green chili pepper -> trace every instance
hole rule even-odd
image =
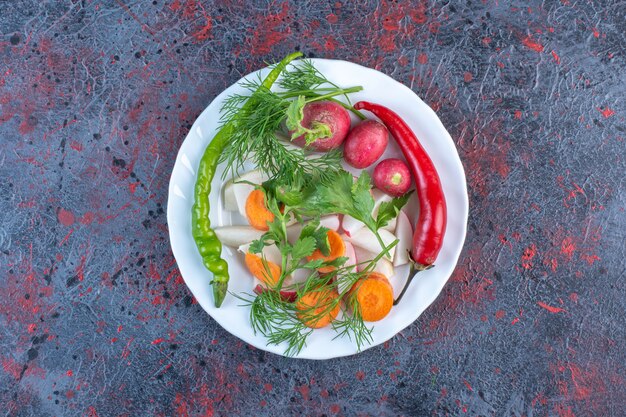
[[[233,123],[229,123],[223,126],[216,134],[205,150],[199,164],[197,178],[194,191],[194,204],[192,208],[192,234],[206,268],[214,274],[212,283],[215,306],[220,307],[226,295],[229,279],[228,266],[225,260],[221,258],[222,245],[211,226],[209,218],[209,196],[211,189],[211,183],[221,154],[227,144],[234,129]],[[292,60],[303,55],[300,51],[287,56],[275,66],[263,81],[262,86],[269,89],[277,79],[281,73]],[[250,100],[244,104],[243,108],[249,106]]]

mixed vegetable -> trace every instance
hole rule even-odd
[[[305,346],[307,338],[316,329],[331,325],[338,337],[347,336],[360,348],[372,341],[372,328],[365,323],[382,320],[401,299],[415,272],[431,267],[441,247],[445,230],[445,201],[434,166],[408,126],[392,111],[376,104],[360,102],[352,106],[348,94],[362,90],[361,86],[342,88],[329,81],[307,60],[293,61],[301,55],[297,53],[288,56],[273,68],[265,79],[244,81],[246,93],[229,96],[222,107],[221,128],[205,152],[200,164],[192,216],[193,235],[205,266],[215,275],[212,283],[215,305],[220,306],[227,292],[228,266],[221,256],[221,244],[237,247],[254,281],[248,294],[232,294],[249,307],[252,328],[265,336],[270,344],[287,343],[286,355],[296,354]],[[225,209],[239,212],[249,224],[212,229],[208,218],[210,185],[218,163],[226,164],[225,176],[233,177],[223,187]],[[365,169],[356,177],[342,167],[341,157],[349,167],[367,169],[379,160],[387,147],[389,131],[398,143],[409,165],[399,159],[382,160],[374,169],[374,189],[370,175]],[[402,209],[410,198],[411,173],[415,181],[420,208],[414,235],[409,217]],[[411,275],[395,303],[392,281],[395,266],[411,264]],[[369,120],[358,110],[368,110],[382,121]],[[258,169],[242,173],[245,161],[251,161]],[[361,121],[351,128],[350,111]]]

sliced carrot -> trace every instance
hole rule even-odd
[[[370,272],[364,277],[360,279],[353,285],[348,294],[349,301],[357,303],[357,307],[364,321],[372,322],[381,320],[389,313],[393,305],[393,289],[387,278],[382,274],[375,272]]]
[[[260,256],[250,253],[245,253],[245,263],[251,274],[267,285],[271,287],[277,284],[280,278],[281,272],[280,266],[272,262],[266,260],[267,268],[265,266],[263,260]]]
[[[330,252],[328,256],[324,256],[319,249],[316,250],[307,258],[309,261],[318,259],[322,259],[325,261],[331,261],[345,255],[346,250],[344,241],[342,240],[340,235],[336,231],[330,230],[327,233],[330,248]],[[328,273],[333,271],[337,268],[333,266],[326,266],[319,268],[319,272],[324,273]]]
[[[251,226],[259,230],[267,231],[269,228],[267,222],[274,222],[274,214],[270,211],[268,209],[265,202],[265,195],[263,191],[259,189],[256,189],[251,192],[246,201],[245,209],[247,219]]]
[[[327,289],[318,289],[307,293],[300,297],[296,303],[297,316],[307,327],[314,328],[321,328],[326,326],[332,322],[338,315],[340,308],[340,302],[337,302],[338,294],[336,289],[331,290]]]

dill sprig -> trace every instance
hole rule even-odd
[[[282,299],[279,292],[273,291],[265,291],[260,294],[256,295],[245,294],[245,297],[235,293],[235,296],[244,302],[243,306],[250,306],[250,319],[253,330],[263,335],[267,338],[269,344],[278,345],[282,343],[287,343],[287,348],[285,354],[288,356],[293,356],[300,352],[305,345],[308,337],[312,333],[314,329],[308,328],[296,317],[294,304],[286,301]]]
[[[358,351],[373,342],[372,335],[373,327],[368,327],[361,316],[357,305],[349,300],[347,304],[342,303],[350,288],[373,269],[380,258],[397,244],[397,240],[384,248],[375,258],[370,261],[358,263],[364,266],[360,272],[354,272],[355,265],[339,266],[333,271],[323,276],[313,272],[300,287],[287,286],[277,288],[273,291],[263,291],[260,295],[246,297],[234,294],[238,298],[244,302],[244,306],[250,306],[250,319],[253,330],[265,336],[269,344],[278,345],[282,343],[286,344],[285,355],[290,356],[297,355],[305,346],[308,338],[314,330],[306,326],[298,317],[297,312],[310,323],[315,323],[327,315],[339,305],[342,312],[341,317],[332,322],[332,328],[337,334],[334,338],[346,336],[355,343]],[[315,291],[325,294],[337,293],[337,296],[328,297],[324,296],[319,297],[319,303],[311,306],[304,310],[297,311],[295,303],[284,300],[280,293],[281,290],[296,290],[299,299],[305,295]],[[332,264],[332,262],[322,263],[318,262],[319,266]],[[344,265],[346,258],[339,260],[339,264]]]
[[[360,351],[363,347],[372,343],[373,339],[372,335],[373,327],[368,327],[363,320],[357,303],[353,302],[349,302],[342,309],[343,313],[341,318],[332,322],[332,328],[338,334],[332,339],[343,337],[347,337],[356,344],[357,351]]]
[[[251,161],[272,178],[281,178],[287,180],[299,180],[306,182],[313,178],[323,178],[339,169],[340,152],[330,152],[311,159],[310,152],[303,149],[295,149],[280,139],[276,132],[282,131],[289,107],[296,98],[302,105],[316,101],[329,100],[341,95],[347,98],[349,93],[359,91],[362,87],[341,88],[328,80],[318,71],[310,61],[301,61],[285,71],[279,82],[284,91],[273,91],[262,87],[261,77],[245,78],[240,84],[245,92],[231,95],[225,99],[221,109],[220,127],[231,123],[234,127],[233,133],[221,157],[220,162],[225,162],[228,168],[224,173],[224,178],[229,174],[235,174],[242,169],[245,161]],[[341,103],[345,107],[354,111],[351,105]]]

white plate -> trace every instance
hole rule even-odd
[[[437,168],[447,202],[448,222],[443,247],[437,259],[435,268],[422,272],[416,277],[399,305],[382,321],[374,324],[373,343],[364,349],[383,343],[416,320],[425,309],[436,299],[455,267],[465,239],[468,214],[468,201],[464,171],[453,141],[434,111],[407,87],[382,73],[353,63],[335,60],[313,59],[314,64],[329,80],[343,87],[363,85],[364,91],[351,95],[352,101],[367,100],[387,106],[404,118],[417,135]],[[236,83],[224,91],[205,109],[195,122],[179,151],[170,181],[167,216],[172,249],[185,282],[203,309],[225,329],[242,340],[260,349],[283,355],[285,345],[268,345],[264,335],[254,334],[249,321],[249,309],[240,306],[241,302],[229,293],[220,309],[214,306],[210,283],[212,275],[203,265],[191,234],[191,211],[196,170],[204,150],[216,132],[221,104],[228,95],[244,90]],[[295,357],[311,359],[326,359],[350,355],[357,353],[356,345],[347,338],[336,338],[331,327],[314,331],[303,350]],[[244,266],[242,257],[232,248],[224,246],[222,256],[228,261],[230,274],[229,291],[251,293],[253,279]],[[238,215],[224,211],[221,191],[223,167],[219,167],[212,183],[210,220],[213,227],[242,223],[243,219]],[[397,294],[407,274],[407,267],[398,271],[391,281]],[[401,155],[394,141],[390,140],[388,148],[383,158]],[[245,77],[265,76],[269,71],[266,67]],[[410,217],[415,218],[415,207]]]

